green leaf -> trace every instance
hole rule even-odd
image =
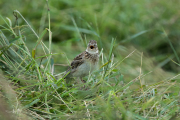
[[[45,34],[46,34],[47,30],[46,28],[41,34],[38,40],[37,41],[34,49],[38,48],[37,47],[40,43]]]
[[[165,35],[168,41],[170,46],[174,53],[176,58],[180,64],[180,60],[177,53],[172,44],[169,38],[168,37],[168,36],[164,29],[163,30]]]
[[[29,104],[24,106],[25,110],[26,109],[30,107],[40,101],[40,99],[37,99],[35,100]]]
[[[19,35],[18,37],[14,37],[16,38],[10,40],[9,43],[12,43],[20,38]]]
[[[35,60],[35,54],[36,50],[34,48],[32,51],[32,56]]]

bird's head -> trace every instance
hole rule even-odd
[[[86,50],[88,52],[91,54],[95,54],[98,53],[98,49],[97,42],[94,40],[90,40],[88,44],[88,46]]]

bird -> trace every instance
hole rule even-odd
[[[85,51],[75,57],[71,63],[69,67],[65,73],[64,78],[66,79],[66,83],[69,83],[71,79],[77,77],[75,78],[80,78],[83,83],[85,82],[82,78],[88,75],[96,69],[97,69],[99,58],[99,52],[97,44],[98,43],[94,40],[90,40],[87,47]]]

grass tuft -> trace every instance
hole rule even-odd
[[[143,21],[151,22],[143,11],[139,13],[141,4],[151,8],[152,4],[143,2],[140,4],[133,4],[132,9],[135,11],[129,11],[125,14],[123,10],[131,9],[127,6],[131,3],[123,0],[121,4],[113,0],[101,3],[99,7],[99,1],[61,1],[61,4],[46,0],[46,5],[47,17],[47,25],[44,15],[40,24],[45,23],[40,28],[41,33],[37,33],[36,27],[32,26],[31,20],[26,20],[26,17],[17,10],[13,11],[17,22],[13,28],[13,23],[11,18],[5,18],[1,16],[3,22],[0,26],[0,59],[1,75],[0,94],[2,97],[0,101],[5,104],[0,105],[0,118],[5,119],[10,119],[15,116],[18,119],[79,119],[96,120],[100,119],[111,120],[119,119],[126,120],[137,119],[141,120],[158,119],[164,120],[171,119],[178,119],[180,110],[179,104],[180,78],[180,74],[175,72],[169,72],[165,71],[160,67],[165,66],[171,60],[174,67],[179,67],[179,59],[178,54],[179,52],[164,29],[163,32],[168,39],[168,43],[173,51],[170,58],[164,60],[156,66],[155,59],[163,60],[164,57],[148,57],[147,52],[142,50],[146,47],[150,51],[147,44],[139,39],[140,37],[145,38],[152,35],[162,37],[154,28],[135,31],[135,27],[139,29],[145,27],[148,23],[141,25]],[[68,87],[63,77],[63,66],[67,66],[74,57],[83,49],[84,51],[87,41],[91,38],[96,38],[100,49],[100,56],[99,69],[90,74],[85,78],[88,82],[77,84],[75,79]],[[70,12],[69,16],[63,15],[64,23],[56,23],[56,19],[62,19],[56,14],[58,5],[64,8],[64,5],[71,6],[72,11],[65,7],[61,12]],[[68,40],[60,43],[53,41],[57,35],[57,30],[61,39]],[[161,42],[152,40],[147,42],[152,47],[151,41],[158,46]],[[133,42],[135,46],[142,45],[142,47],[133,47],[127,43]],[[141,21],[137,16],[140,15],[144,16]],[[172,60],[175,56],[178,61]],[[34,9],[38,9],[34,3]],[[61,63],[59,67],[55,64]],[[160,1],[153,4],[160,4]],[[117,21],[124,21],[124,24]],[[121,35],[116,31],[120,30]],[[117,13],[121,10],[121,14]],[[129,29],[125,27],[129,25]],[[71,30],[71,34],[67,33]],[[68,24],[70,19],[71,24]],[[4,111],[8,111],[6,114]],[[116,39],[113,38],[115,35]]]

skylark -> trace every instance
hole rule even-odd
[[[84,77],[88,75],[89,75],[89,73],[96,69],[99,59],[99,56],[97,42],[94,40],[90,40],[88,44],[87,49],[83,52],[75,57],[71,63],[70,66],[66,72],[67,76],[64,78],[66,78],[66,82],[69,83],[70,79],[74,77],[78,77],[80,78],[82,82],[85,82],[81,79]]]

